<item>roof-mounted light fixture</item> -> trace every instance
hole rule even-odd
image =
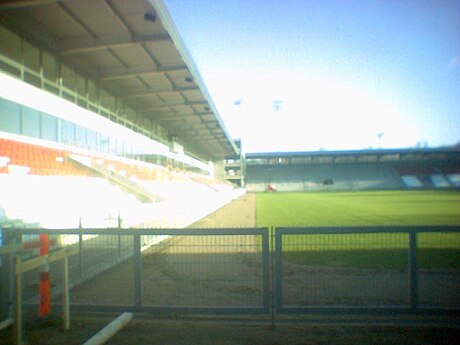
[[[185,78],[185,80],[186,82],[191,83],[193,82],[193,78],[188,76]]]
[[[145,12],[144,16],[144,20],[152,22],[155,22],[157,18],[155,14],[154,13],[146,12]]]

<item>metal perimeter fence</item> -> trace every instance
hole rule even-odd
[[[181,229],[82,229],[68,230],[46,229],[4,229],[1,262],[1,317],[5,318],[13,313],[15,261],[18,256],[24,262],[38,255],[39,234],[49,234],[50,254],[64,248],[72,249],[74,255],[68,257],[68,277],[70,289],[70,303],[72,310],[103,311],[117,311],[261,314],[306,313],[378,313],[382,312],[433,313],[460,313],[460,226],[393,226],[387,227],[279,228]],[[22,306],[35,306],[38,302],[39,269],[33,269],[22,274]],[[52,292],[52,305],[60,303],[63,291],[60,277],[64,267],[60,260],[49,264]],[[17,248],[7,254],[5,248]]]

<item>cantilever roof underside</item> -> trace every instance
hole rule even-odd
[[[6,1],[0,0],[0,22],[34,43],[58,56],[63,61],[136,110],[137,114],[159,124],[187,148],[188,146],[213,160],[234,154],[236,149],[226,129],[182,40],[179,35],[163,2],[155,0],[32,0]]]

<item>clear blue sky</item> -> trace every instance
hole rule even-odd
[[[269,0],[165,0],[177,27],[232,137],[241,137],[246,152],[269,151],[339,150],[372,148],[414,147],[419,144],[434,147],[460,143],[460,0],[394,0],[347,1],[343,0],[299,0],[295,1]]]

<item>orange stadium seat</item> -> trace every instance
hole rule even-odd
[[[8,165],[22,166],[30,168],[29,173],[35,175],[88,175],[85,169],[76,166],[71,162],[67,160],[68,153],[62,150],[39,146],[14,140],[0,138],[0,157],[8,157]],[[7,166],[0,166],[0,173],[7,173],[11,171]]]

